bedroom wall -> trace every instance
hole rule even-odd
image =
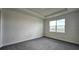
[[[74,12],[70,13],[63,15],[62,15],[48,19],[45,20],[45,25],[44,23],[45,27],[45,33],[44,31],[45,35],[46,36],[52,38],[58,39],[61,40],[70,42],[74,43],[79,44],[79,11]],[[66,27],[66,32],[64,33],[59,33],[53,32],[49,32],[49,24],[48,24],[50,20],[61,19],[61,18],[65,18],[66,20],[65,25],[66,23],[65,29]]]
[[[3,45],[7,45],[16,43],[29,40],[41,37],[43,36],[43,20],[39,18],[29,15],[26,13],[25,13],[11,9],[3,9],[3,13],[2,11],[3,15]]]
[[[1,9],[0,11],[0,48],[2,46],[2,42],[1,35]]]

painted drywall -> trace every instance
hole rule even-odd
[[[2,42],[1,35],[1,9],[0,11],[0,48],[2,46]]]
[[[48,19],[47,18],[44,23],[45,29],[45,33],[44,31],[45,36],[52,38],[53,38],[66,41],[74,43],[79,44],[79,11],[77,11],[75,12],[70,13],[63,15],[59,16]],[[51,20],[62,19],[60,18],[65,18],[66,20],[65,24],[66,22],[66,27],[65,25],[66,29],[66,32],[64,33],[59,33],[53,32],[49,32],[49,21]]]
[[[7,45],[16,43],[29,40],[41,37],[43,36],[43,20],[42,19],[31,16],[26,13],[23,13],[19,11],[16,11],[12,9],[3,9],[3,44],[4,46]]]

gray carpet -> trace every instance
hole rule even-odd
[[[53,39],[45,38],[47,37],[43,37],[41,38],[35,39],[23,42],[11,45],[0,48],[0,50],[79,50],[79,46],[77,45],[76,45],[69,43],[57,40]]]

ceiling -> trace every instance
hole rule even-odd
[[[51,14],[54,13],[58,12],[66,8],[30,8],[28,9],[39,14],[43,16],[46,16]]]
[[[34,16],[45,19],[57,16],[68,13],[74,11],[79,10],[78,8],[19,8],[19,10],[23,11],[30,14],[30,15]]]

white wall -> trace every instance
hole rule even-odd
[[[2,42],[1,35],[1,9],[0,11],[0,48],[2,46]]]
[[[33,39],[38,38],[43,36],[43,20],[42,19],[31,16],[26,13],[24,13],[10,9],[3,9],[3,45],[7,45],[12,44],[23,41],[25,41]]]
[[[78,12],[74,12],[64,15],[60,15],[62,16],[55,17],[45,20],[45,25],[44,23],[45,27],[45,33],[44,31],[45,35],[46,36],[52,38],[56,38],[57,39],[66,41],[74,43],[79,44],[79,12],[77,11]],[[66,33],[61,33],[49,32],[49,25],[48,24],[50,20],[60,19],[61,18],[65,18],[66,20]]]

